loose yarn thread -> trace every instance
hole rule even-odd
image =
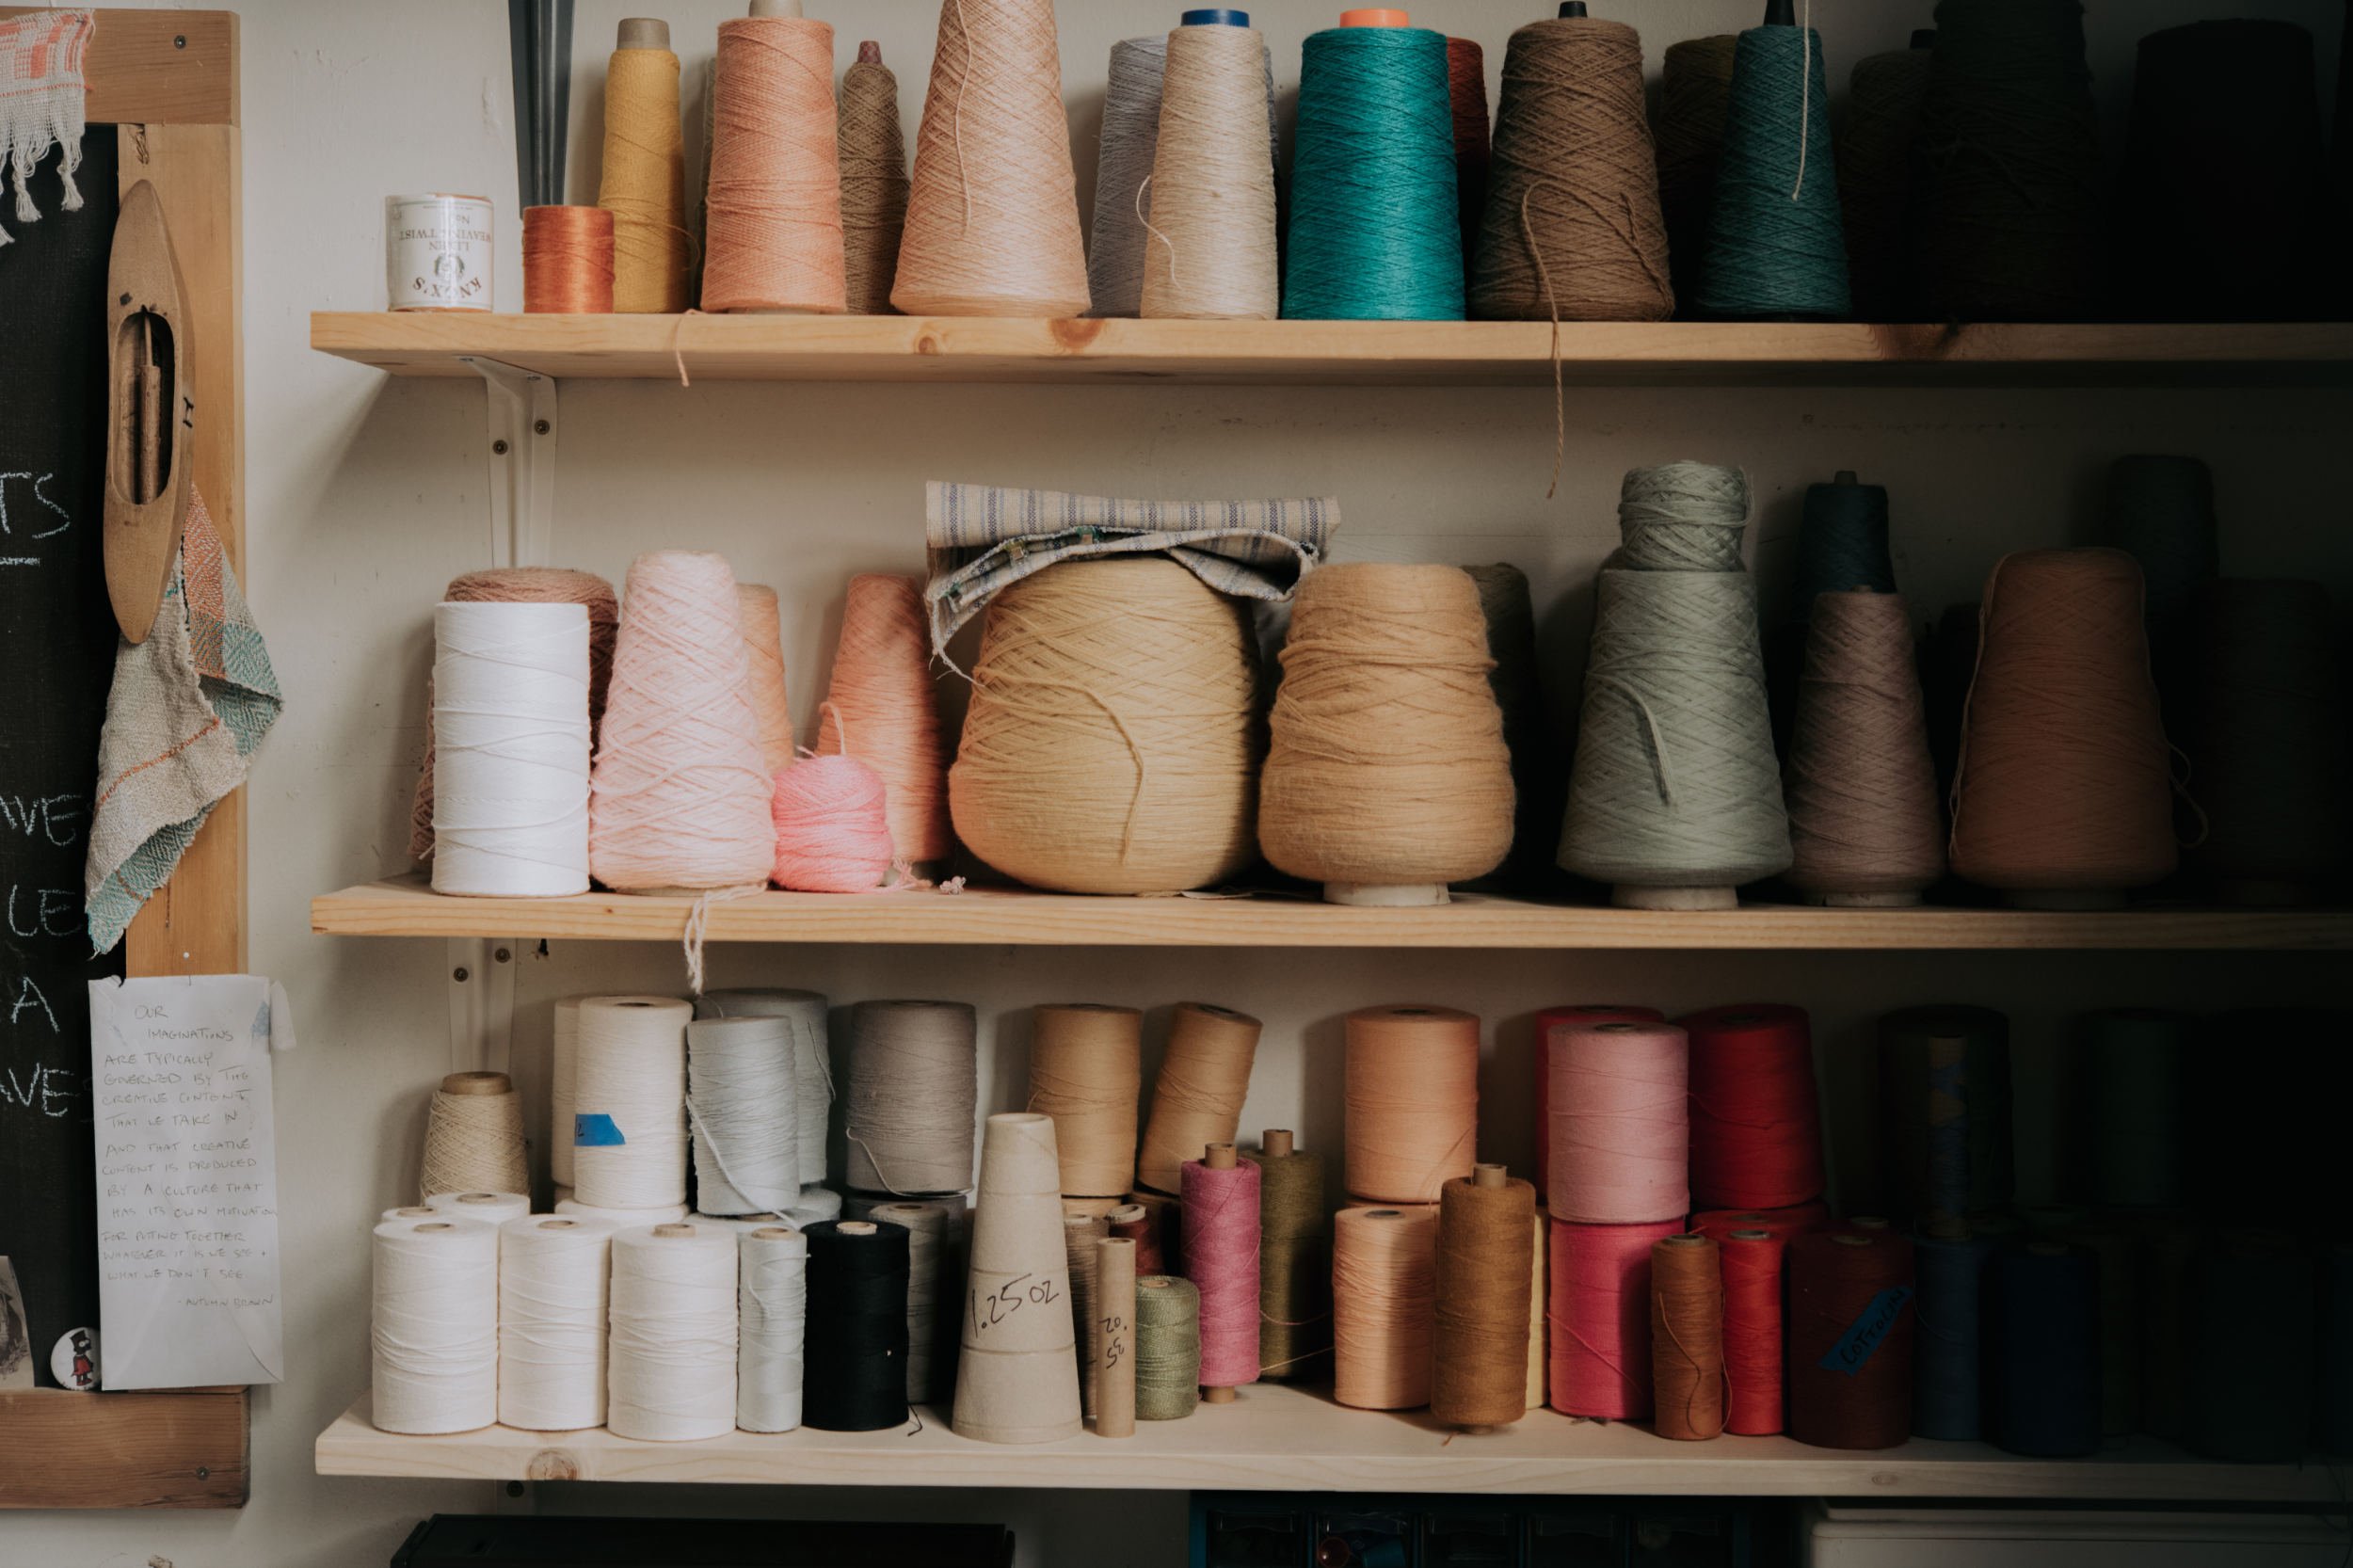
[[[618,616],[618,600],[610,584],[594,574],[552,568],[498,568],[461,575],[449,584],[443,594],[443,602],[517,602],[580,603],[586,608],[589,631],[588,706],[592,735],[600,727],[607,693]],[[428,676],[426,740],[411,816],[409,857],[421,863],[433,857],[435,750],[431,713],[433,698]]]
[[[821,707],[818,755],[852,755],[871,766],[884,779],[895,856],[914,867],[944,860],[952,849],[946,785],[947,768],[929,664],[929,642],[920,584],[914,578],[859,573],[849,584],[826,702]]]
[[[1944,831],[1908,614],[1899,596],[1873,592],[1822,594],[1814,600],[1783,783],[1793,856],[1788,879],[1803,892],[1830,903],[1912,904],[1945,874]]]
[[[1334,1280],[1335,1400],[1342,1405],[1367,1410],[1406,1410],[1427,1405],[1431,1400],[1439,1220],[1436,1205],[1342,1209],[1334,1221]]]
[[[1206,1387],[1229,1388],[1255,1383],[1259,1377],[1260,1225],[1260,1173],[1257,1165],[1242,1162],[1221,1170],[1203,1160],[1187,1160],[1181,1176],[1186,1268],[1200,1291],[1201,1379]]]
[[[638,556],[628,573],[624,616],[616,639],[612,684],[592,777],[590,867],[600,882],[625,892],[672,888],[711,890],[764,886],[773,862],[772,784],[760,762],[758,722],[750,703],[742,621],[732,571],[717,554],[663,550]]]
[[[1298,587],[1260,788],[1258,839],[1268,860],[1286,873],[1324,883],[1388,885],[1441,884],[1475,878],[1494,870],[1510,852],[1515,802],[1500,712],[1489,683],[1485,627],[1476,586],[1457,567],[1350,564],[1322,568]]]
[[[536,205],[524,208],[522,221],[525,313],[613,313],[616,268],[615,220],[612,212],[598,206]]]
[[[799,16],[754,16],[728,20],[718,24],[701,306],[705,311],[841,312],[847,306],[831,24]]]
[[[1513,31],[1506,56],[1494,146],[1494,168],[1470,291],[1473,315],[1498,319],[1660,320],[1674,312],[1667,229],[1660,206],[1657,161],[1646,112],[1640,34],[1626,24],[1579,16],[1534,22]]]
[[[895,278],[909,194],[906,154],[899,113],[896,77],[882,62],[878,43],[861,42],[857,59],[843,75],[839,93],[838,140],[846,309],[854,314],[894,314],[888,296]]]
[[[493,1225],[438,1217],[384,1221],[374,1227],[372,1327],[373,1398],[371,1420],[382,1432],[424,1435],[470,1432],[496,1423],[499,1412],[499,1229]]]
[[[623,1231],[612,1240],[607,1428],[616,1436],[646,1441],[708,1441],[735,1430],[739,1346],[738,1237],[731,1231],[677,1224]]]
[[[1446,1181],[1472,1173],[1478,1103],[1479,1019],[1472,1014],[1436,1007],[1401,1006],[1357,1010],[1347,1016],[1343,1095],[1346,1191],[1353,1197],[1381,1203],[1427,1204],[1438,1202]]]
[[[683,1001],[655,995],[585,998],[579,1013],[575,1081],[574,1200],[592,1210],[669,1210],[684,1204],[688,1141],[686,1131],[686,1032],[693,1009]]]
[[[1241,604],[1215,592],[1179,564],[1163,558],[1124,557],[1065,562],[1016,581],[989,602],[963,735],[947,782],[952,821],[966,845],[995,868],[1033,886],[1066,891],[1121,894],[1179,891],[1222,881],[1250,865],[1260,737],[1255,642]],[[1101,809],[1072,811],[1073,798],[1100,803]]]
[[[840,1198],[814,1185],[825,1180],[828,1115],[834,1094],[828,1048],[826,998],[813,992],[784,989],[711,990],[696,1000],[697,1018],[774,1017],[786,1020],[791,1036],[795,1071],[793,1099],[798,1114],[799,1183],[804,1191],[795,1207],[807,1208],[815,1194],[830,1200],[834,1213],[839,1211]],[[832,1218],[832,1211],[818,1218]]]
[[[767,1225],[739,1236],[739,1340],[736,1424],[741,1431],[778,1433],[797,1429],[802,1422],[806,1360],[808,1245],[805,1234],[783,1225]]]
[[[614,310],[623,313],[676,313],[688,309],[691,236],[685,227],[683,130],[680,116],[679,58],[666,46],[661,47],[620,47],[609,58],[604,99],[605,125],[601,178],[597,205],[613,213],[615,226]]]
[[[521,1432],[563,1432],[600,1427],[606,1418],[607,1288],[614,1224],[599,1220],[528,1215],[508,1220],[500,1226],[498,1275],[498,1421]]]
[[[1069,317],[1080,314],[1088,305],[1087,280],[1051,0],[945,0],[919,137],[892,303],[907,314]]]
[[[699,1018],[686,1024],[690,1093],[685,1106],[691,1128],[697,1208],[720,1216],[784,1211],[797,1200],[801,1189],[800,1116],[796,1101],[798,1076],[792,1024],[787,1018]]]
[[[433,713],[435,774],[433,888],[443,895],[555,896],[585,892],[588,886],[588,642],[585,611],[572,604],[448,603],[437,607]]]
[[[1141,313],[1145,319],[1274,319],[1280,312],[1273,154],[1257,134],[1256,110],[1271,100],[1271,63],[1262,37],[1250,27],[1205,24],[1181,25],[1167,36],[1141,288]]]
[[[1702,312],[1720,317],[1839,317],[1849,312],[1851,300],[1820,39],[1812,28],[1785,25],[1753,27],[1739,34],[1697,303]]]
[[[1692,1208],[1689,1052],[1684,1029],[1661,1021],[1568,1022],[1552,1030],[1546,1053],[1548,1122],[1541,1134],[1549,1146],[1546,1208],[1555,1219],[1585,1224],[1635,1224],[1679,1217]]]
[[[851,1048],[845,1100],[845,1137],[848,1148],[847,1179],[852,1188],[904,1196],[963,1192],[970,1182],[973,1164],[973,1125],[977,1102],[976,1015],[969,1003],[868,1000],[855,1004],[850,1017]]]
[[[1485,1186],[1475,1176],[1450,1179],[1441,1191],[1433,1321],[1433,1368],[1431,1405],[1435,1419],[1457,1427],[1484,1428],[1510,1424],[1526,1413],[1529,1288],[1534,1189],[1525,1180],[1510,1179]]]
[[[515,1192],[528,1190],[527,1150],[520,1100],[507,1075],[495,1073],[447,1074],[433,1095],[427,1117],[421,1173],[420,1200],[426,1202],[442,1193]]]
[[[1705,1236],[1680,1235],[1663,1239],[1653,1244],[1651,1315],[1656,1432],[1664,1438],[1705,1441],[1721,1435],[1727,1426],[1727,1369],[1725,1360],[1725,1292],[1719,1243]]]
[[[1209,1003],[1185,1002],[1173,1009],[1167,1044],[1156,1080],[1139,1159],[1138,1179],[1142,1186],[1166,1197],[1178,1188],[1181,1163],[1210,1144],[1234,1142],[1263,1025],[1255,1017]],[[1139,1258],[1139,1272],[1162,1272]]]
[[[1438,32],[1403,25],[1325,28],[1305,40],[1292,168],[1292,201],[1282,315],[1291,319],[1461,320],[1465,313],[1465,283],[1446,39]]]

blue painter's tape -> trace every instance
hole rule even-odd
[[[1200,8],[1182,11],[1179,24],[1186,26],[1202,25],[1226,25],[1247,28],[1250,24],[1249,15],[1246,11],[1226,8]]]
[[[575,1113],[575,1147],[604,1147],[624,1145],[627,1140],[609,1113]]]
[[[1878,1293],[1818,1365],[1823,1368],[1852,1376],[1858,1374],[1881,1344],[1913,1294],[1911,1287],[1895,1287]]]

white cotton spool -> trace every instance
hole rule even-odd
[[[439,1218],[383,1222],[374,1228],[372,1335],[373,1421],[384,1432],[423,1435],[471,1432],[494,1424],[498,1417],[499,1303],[498,1273],[500,1232],[493,1225]]]
[[[784,1211],[795,1206],[801,1193],[796,1064],[789,1021],[774,1017],[700,1018],[687,1024],[689,1082],[688,1115],[691,1129],[698,1208],[705,1212],[727,1215]]]
[[[941,1301],[948,1291],[947,1262],[951,1233],[951,1210],[937,1202],[892,1202],[874,1206],[865,1217],[872,1221],[900,1225],[909,1232],[907,1398],[910,1403],[929,1403],[943,1392],[936,1380]]]
[[[499,1421],[506,1427],[530,1432],[569,1432],[605,1424],[609,1249],[617,1226],[602,1219],[557,1215],[512,1219],[501,1227],[499,1268]]]
[[[822,1186],[805,1186],[789,1212],[796,1227],[805,1229],[810,1224],[836,1220],[842,1217],[844,1202],[842,1194]]]
[[[550,1074],[550,1162],[552,1182],[559,1189],[569,1189],[574,1183],[573,1165],[574,1114],[576,1096],[578,1015],[584,997],[568,997],[555,1001],[552,1015]]]
[[[442,1218],[459,1217],[499,1225],[531,1214],[531,1200],[525,1193],[472,1192],[460,1193],[440,1193],[427,1197],[425,1207]]]
[[[443,1215],[440,1211],[424,1205],[411,1205],[384,1209],[379,1216],[379,1223],[444,1219],[450,1217]]]
[[[664,996],[623,996],[585,998],[580,1009],[575,1081],[574,1192],[578,1204],[598,1210],[682,1210],[686,1189],[686,1028],[693,1012],[687,1002]]]
[[[690,1212],[684,1204],[640,1209],[627,1209],[601,1208],[583,1204],[572,1198],[559,1198],[553,1206],[556,1215],[606,1220],[622,1228],[635,1228],[653,1224],[673,1223],[689,1219]]]
[[[739,1236],[739,1314],[740,1335],[736,1425],[744,1432],[787,1432],[801,1425],[805,1365],[808,1240],[798,1229],[770,1224]]]
[[[588,615],[584,605],[516,602],[444,602],[437,607],[433,719],[435,754],[433,889],[443,894],[506,897],[562,896],[588,891],[589,711]]]
[[[728,1230],[680,1223],[620,1231],[612,1241],[607,1427],[617,1436],[648,1441],[696,1441],[715,1438],[734,1430],[736,1420],[738,1340],[738,1236]]]
[[[707,992],[696,1000],[696,1017],[773,1017],[784,1019],[790,1027],[798,1078],[796,1098],[799,1119],[800,1182],[806,1187],[825,1180],[828,1116],[834,1090],[828,1045],[826,998],[813,992],[787,989],[732,989]]]

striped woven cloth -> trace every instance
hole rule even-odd
[[[944,657],[948,641],[1007,585],[1060,561],[1114,554],[1164,553],[1221,593],[1272,602],[1287,600],[1302,576],[1322,559],[1339,521],[1338,503],[1329,498],[1190,502],[1128,500],[934,481],[927,485],[926,523],[930,575],[926,595],[934,649]]]

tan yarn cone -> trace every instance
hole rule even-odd
[[[979,1200],[974,1215],[953,1423],[957,1435],[984,1442],[1028,1445],[1078,1435],[1080,1429],[1080,1400],[1070,1272],[1059,1196],[1059,1163],[1053,1120],[1042,1114],[1011,1112],[987,1117],[980,1169]]]
[[[945,0],[919,139],[892,304],[908,314],[1076,317],[1088,309],[1089,294],[1067,127],[1062,98],[1057,36],[1051,0]]]

